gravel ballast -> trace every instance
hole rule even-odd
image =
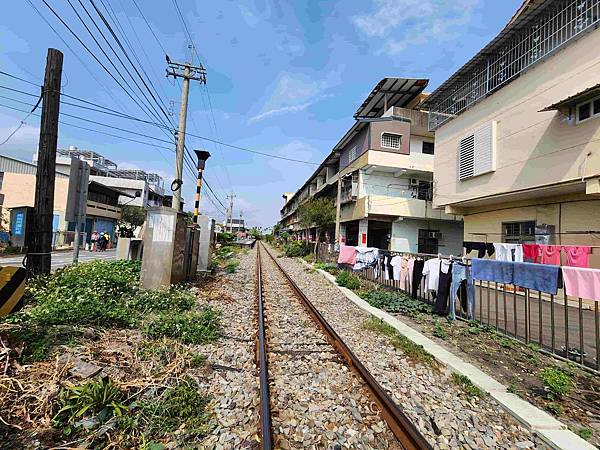
[[[469,449],[496,448],[515,449],[544,447],[534,444],[532,434],[509,415],[490,397],[470,397],[453,381],[450,371],[442,367],[436,368],[415,362],[406,356],[402,350],[392,346],[386,336],[364,328],[364,322],[370,316],[351,302],[338,290],[317,273],[312,273],[298,260],[280,257],[280,262],[329,323],[356,354],[379,382],[392,396],[419,429],[436,448],[460,448]]]

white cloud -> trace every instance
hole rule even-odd
[[[352,21],[358,29],[369,37],[383,39],[383,45],[379,52],[392,56],[401,53],[409,46],[423,44],[432,41],[448,40],[457,37],[461,26],[470,22],[475,8],[480,0],[373,0],[374,8],[372,12],[353,17]]]
[[[18,126],[18,123],[12,126],[0,127],[0,142],[3,142],[11,133],[15,132],[11,138],[5,145],[24,145],[37,144],[39,141],[39,127],[25,125],[21,126],[15,133]]]

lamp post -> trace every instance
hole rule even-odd
[[[199,209],[200,197],[202,181],[202,176],[206,161],[210,157],[210,153],[208,151],[200,150],[194,150],[198,160],[197,163],[197,168],[198,172],[197,179],[197,184],[195,200],[194,213],[194,223],[198,224]]]

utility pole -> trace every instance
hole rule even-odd
[[[236,196],[233,193],[225,197],[230,200],[229,215],[229,228],[231,234],[233,231],[233,201]]]
[[[335,236],[335,244],[339,246],[341,245],[340,238],[340,225],[341,203],[341,194],[342,180],[342,176],[340,175],[337,181],[337,192],[336,213]]]
[[[189,63],[183,64],[171,61],[166,55],[167,65],[167,77],[172,76],[175,78],[183,78],[182,91],[178,130],[176,145],[176,168],[175,179],[172,184],[173,198],[173,207],[176,211],[180,211],[181,199],[181,190],[183,182],[183,167],[185,144],[185,139],[189,90],[189,84],[190,80],[196,80],[206,85],[206,69],[201,65],[197,66],[193,66]]]
[[[40,131],[33,219],[28,227],[27,240],[27,255],[26,264],[28,276],[44,274],[49,274],[51,269],[52,228],[54,204],[56,152],[57,148],[59,111],[60,107],[60,91],[62,74],[63,54],[58,49],[48,48],[42,96],[43,102],[40,125]]]

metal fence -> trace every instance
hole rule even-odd
[[[567,360],[597,372],[600,371],[600,302],[591,302],[580,299],[568,298],[562,289],[556,296],[519,286],[475,280],[475,305],[472,320],[488,325],[498,332],[522,341],[527,344],[535,344],[545,351],[560,359]],[[380,269],[369,268],[354,273],[365,279],[374,282],[387,289],[402,292],[431,305],[435,303],[435,294],[425,289],[423,276],[418,286],[413,287],[410,279],[404,283],[394,280],[386,280],[380,263]],[[327,262],[337,261],[337,254],[332,247],[322,243],[317,254],[320,261]],[[424,260],[440,257],[436,255],[392,252],[380,249],[380,256],[399,256],[420,258]],[[463,320],[469,320],[466,309],[458,298],[451,294],[451,301],[455,302],[456,317]],[[441,259],[450,259],[442,255]]]
[[[73,246],[75,235],[75,231],[57,231],[53,233],[52,242],[52,246],[53,250],[60,249],[68,248],[72,248]],[[87,236],[87,233],[83,232],[80,232],[80,249],[85,249]]]

